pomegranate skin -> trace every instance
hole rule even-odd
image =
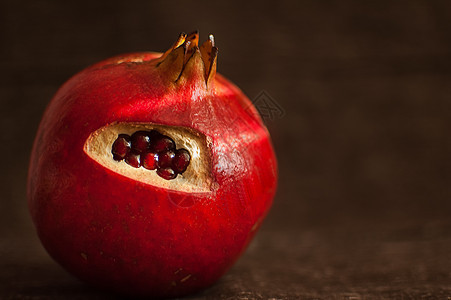
[[[39,238],[50,255],[69,272],[93,286],[129,295],[161,297],[180,296],[195,292],[212,284],[229,269],[245,249],[270,208],[277,186],[277,163],[268,132],[249,100],[238,88],[217,73],[213,88],[205,88],[195,74],[176,86],[168,84],[161,73],[152,72],[152,61],[162,54],[148,52],[131,54],[105,60],[78,73],[61,87],[48,106],[39,127],[32,151],[28,179],[28,204]],[[208,139],[211,185],[208,192],[187,192],[152,185],[123,176],[100,164],[86,154],[83,147],[93,132],[109,124],[130,122],[157,124],[190,128],[204,135]]]

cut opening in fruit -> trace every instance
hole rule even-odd
[[[203,134],[191,128],[144,123],[114,123],[101,128],[92,133],[86,141],[84,147],[84,151],[87,155],[106,168],[127,177],[144,183],[172,190],[188,192],[207,192],[211,190],[212,180],[210,173],[210,152],[207,139]]]

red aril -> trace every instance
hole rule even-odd
[[[137,153],[141,153],[149,149],[150,145],[150,137],[148,132],[144,131],[138,131],[134,133],[133,133],[130,139],[131,141],[131,149],[137,152]]]
[[[157,167],[158,158],[158,154],[150,151],[148,151],[141,154],[142,166],[147,169],[150,170],[155,170]]]
[[[178,173],[182,173],[185,171],[189,164],[190,158],[191,157],[188,151],[184,149],[180,149],[178,150],[177,150],[174,157],[172,161],[172,169]]]
[[[129,165],[135,168],[139,168],[141,166],[140,155],[139,153],[132,151],[127,154],[125,158],[125,162]]]
[[[177,175],[174,170],[169,167],[170,168],[158,168],[157,170],[157,174],[161,177],[167,180],[169,180],[174,179]]]
[[[175,149],[174,141],[170,138],[166,136],[158,136],[153,142],[151,148],[154,152],[161,152],[167,150],[171,150]]]
[[[131,149],[130,136],[124,134],[120,134],[113,144],[112,146],[112,150],[113,158],[114,159],[119,161],[125,158],[130,151]]]
[[[157,164],[159,168],[168,168],[172,166],[172,162],[175,156],[175,152],[172,150],[164,150],[166,151],[159,152],[158,156],[159,158]]]

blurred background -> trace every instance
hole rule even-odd
[[[451,1],[296,1],[254,2],[236,1],[212,2],[190,1],[85,1],[18,0],[0,2],[0,121],[2,127],[0,154],[2,158],[0,193],[0,299],[105,299],[109,297],[84,285],[53,263],[39,244],[29,217],[26,204],[26,179],[30,150],[43,111],[58,87],[76,72],[102,59],[122,53],[140,51],[164,51],[173,43],[179,33],[199,29],[203,41],[213,32],[219,51],[218,71],[232,80],[253,100],[263,91],[284,112],[266,120],[279,160],[280,182],[273,208],[256,238],[240,261],[214,286],[191,299],[281,299],[330,298],[339,299],[420,298],[437,299],[451,296],[451,188],[450,132],[451,126]]]

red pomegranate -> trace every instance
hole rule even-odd
[[[268,132],[250,101],[239,89],[216,72],[217,52],[212,36],[199,47],[198,32],[187,35],[182,34],[171,48],[163,54],[149,52],[132,54],[111,58],[83,70],[62,86],[48,106],[39,127],[32,151],[28,182],[29,208],[39,236],[48,253],[67,270],[91,285],[130,295],[165,297],[183,295],[200,290],[214,283],[238,258],[255,233],[270,208],[277,184],[277,165]]]

